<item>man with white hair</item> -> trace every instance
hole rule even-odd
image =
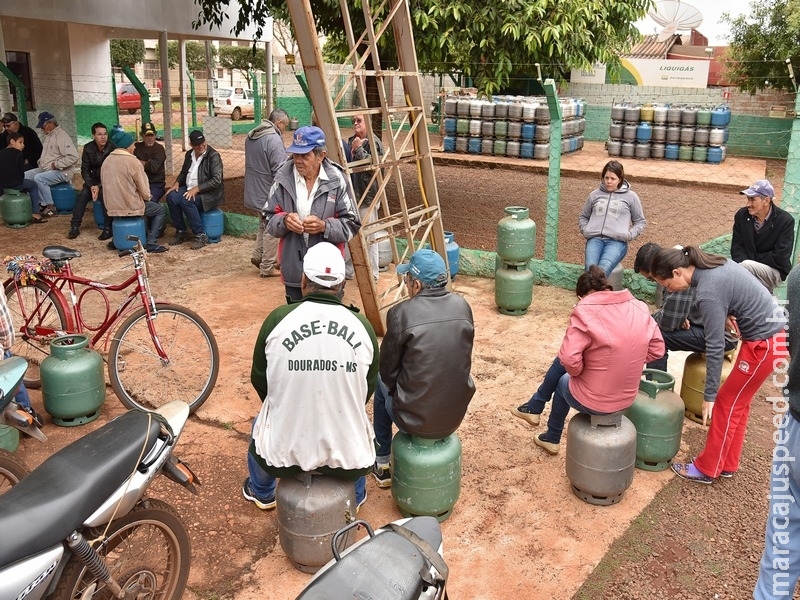
[[[276,478],[314,471],[321,474],[355,481],[355,510],[366,501],[365,475],[370,472],[375,459],[374,434],[364,406],[375,389],[379,365],[379,353],[376,335],[369,321],[356,309],[341,302],[345,278],[345,266],[341,250],[329,242],[319,242],[306,252],[303,260],[301,282],[302,300],[276,308],[266,318],[258,335],[253,354],[251,382],[263,404],[254,424],[248,455],[249,476],[242,485],[243,497],[264,511],[275,507]]]

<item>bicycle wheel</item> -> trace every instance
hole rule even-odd
[[[27,475],[29,471],[25,464],[10,452],[0,449],[0,495],[2,495]]]
[[[126,598],[139,598],[151,600],[181,600],[189,575],[191,554],[189,537],[177,513],[166,503],[151,498],[142,502],[126,515],[112,522],[105,536],[101,535],[105,528],[101,527],[82,533],[88,538],[102,536],[103,542],[95,548],[113,577],[126,593]],[[53,597],[60,600],[77,600],[88,596],[97,599],[111,599],[116,598],[102,581],[98,580],[84,564],[72,556],[60,579]],[[90,586],[97,586],[95,590],[90,590]]]
[[[113,335],[108,357],[109,380],[116,395],[126,407],[150,410],[174,400],[181,400],[188,404],[192,413],[203,404],[213,390],[219,372],[219,351],[213,334],[208,326],[197,314],[181,306],[157,302],[157,316],[154,321],[154,327],[161,345],[168,357],[168,362],[162,361],[156,351],[144,308],[139,309],[123,322]]]
[[[25,358],[28,362],[28,368],[22,380],[27,388],[38,389],[41,385],[39,366],[50,353],[50,343],[52,336],[37,336],[35,328],[40,327],[63,332],[67,330],[66,310],[54,292],[42,281],[16,285],[12,281],[5,286],[7,302],[15,332],[15,340],[11,350],[13,354]]]

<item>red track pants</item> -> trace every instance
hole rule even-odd
[[[760,387],[773,371],[777,362],[784,364],[788,359],[788,346],[785,332],[781,331],[769,339],[757,341],[743,341],[735,360],[734,368],[719,389],[713,411],[705,447],[694,461],[694,466],[707,476],[717,478],[722,471],[737,472],[739,465],[752,399]]]

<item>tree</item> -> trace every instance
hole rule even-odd
[[[536,62],[542,63],[543,75],[557,77],[572,68],[588,68],[596,62],[607,63],[612,69],[619,64],[619,55],[641,37],[634,23],[645,16],[654,0],[471,0],[408,0],[414,20],[417,56],[421,71],[440,73],[462,73],[472,78],[480,93],[491,96],[508,84],[511,74],[522,71],[532,73]],[[326,52],[343,58],[346,54],[343,22],[338,0],[311,0],[312,8],[318,31],[327,36]],[[286,3],[281,0],[238,0],[238,19],[234,31],[239,33],[252,23],[259,37],[268,16],[286,21],[290,19]],[[219,26],[231,0],[196,0],[201,10],[195,23]],[[363,30],[360,1],[350,5],[356,38]],[[387,46],[381,49],[382,67],[392,67],[392,49]],[[373,0],[373,7],[379,7],[379,0]]]
[[[266,58],[264,49],[254,45],[253,47],[237,46],[221,46],[219,49],[219,65],[231,71],[235,70],[240,72],[248,83],[248,87],[252,88],[250,72],[253,70],[266,71]]]
[[[143,62],[145,58],[145,48],[143,40],[123,39],[112,39],[110,42],[110,47],[111,63],[113,67],[133,67],[135,64]]]
[[[189,71],[207,71],[207,66],[205,44],[195,41],[188,41],[186,44],[186,65]],[[178,41],[168,41],[168,62],[169,68],[175,68],[179,62],[179,45]],[[216,48],[211,47],[212,59],[217,55]],[[161,53],[158,44],[156,47],[156,54]]]
[[[760,89],[773,88],[794,91],[785,62],[787,58],[791,59],[794,67],[800,70],[800,2],[796,0],[753,0],[750,5],[751,14],[731,18],[728,13],[724,13],[721,20],[730,24],[729,47],[725,61],[724,76],[744,91],[754,92]]]

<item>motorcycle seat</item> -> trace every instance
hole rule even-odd
[[[70,444],[46,460],[35,470],[0,497],[0,530],[7,533],[0,537],[0,565],[6,565],[60,543],[73,531],[79,528],[135,471],[140,461],[153,447],[161,429],[160,423],[142,411],[132,410],[118,417],[96,430]]]
[[[430,566],[420,550],[414,543],[391,530],[382,530],[373,537],[354,548],[312,581],[297,598],[297,600],[326,600],[332,598],[372,598],[384,600],[417,600],[426,585],[419,574],[422,569],[427,570]],[[435,549],[441,545],[441,532],[437,521],[432,517],[417,517],[402,525],[411,530],[430,544]]]

